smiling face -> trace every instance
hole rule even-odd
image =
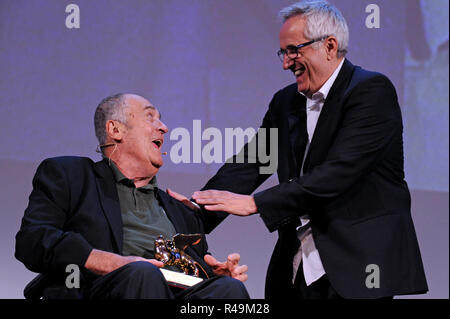
[[[310,96],[319,90],[331,75],[336,67],[336,48],[332,47],[337,45],[335,37],[330,37],[329,39],[301,48],[297,58],[289,59],[286,55],[283,62],[283,69],[292,71],[296,79],[298,87],[298,91]],[[296,46],[314,40],[306,38],[304,31],[306,27],[306,19],[300,16],[295,16],[286,20],[281,29],[280,34],[280,48],[285,49],[290,46]]]
[[[120,150],[128,159],[133,161],[132,165],[137,165],[152,171],[159,169],[163,164],[161,149],[164,142],[164,134],[168,132],[167,126],[161,120],[160,112],[147,100],[137,95],[127,95],[126,98],[128,107],[126,108],[127,120],[120,144]]]

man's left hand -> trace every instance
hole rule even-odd
[[[167,188],[166,192],[175,199],[181,202],[188,207],[193,210],[196,211],[200,210],[200,207],[194,203],[190,201],[187,197],[172,190],[168,188]]]
[[[216,275],[221,275],[230,276],[242,282],[244,282],[248,279],[248,275],[245,273],[249,270],[247,265],[239,265],[240,255],[235,253],[229,255],[226,262],[218,262],[213,256],[209,255],[205,255],[204,258],[205,262],[211,267]]]
[[[237,194],[230,192],[226,191],[210,190],[205,191],[198,191],[193,194],[192,197],[196,202],[198,204],[203,204],[206,210],[215,211],[223,211],[235,215],[242,216],[246,216],[254,214],[258,211],[253,196]]]

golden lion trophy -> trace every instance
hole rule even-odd
[[[207,278],[209,277],[200,264],[183,251],[189,246],[198,244],[202,238],[202,234],[177,234],[170,240],[166,240],[161,234],[155,241],[155,258],[168,266],[176,266],[186,275],[197,277],[200,277],[200,269]]]

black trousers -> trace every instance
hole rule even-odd
[[[309,300],[318,299],[342,299],[334,289],[328,279],[326,274],[316,281],[311,284],[312,285],[307,286],[304,276],[303,267],[303,262],[301,262],[297,273],[295,281],[292,287],[292,298],[299,299],[311,299]]]
[[[240,281],[230,277],[224,276],[219,276],[205,280],[197,285],[181,291],[173,291],[168,285],[159,268],[147,262],[140,261],[128,264],[106,275],[100,277],[96,279],[85,289],[84,294],[88,299],[248,299],[249,295],[244,285]]]
[[[297,299],[309,300],[318,299],[344,299],[336,291],[332,286],[326,274],[319,279],[307,287],[303,271],[303,263],[301,262],[298,270],[294,284],[292,286],[291,297]],[[393,296],[389,296],[385,297],[379,299],[381,300],[389,300],[393,299]]]

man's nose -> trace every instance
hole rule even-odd
[[[288,57],[287,53],[285,56],[284,54],[283,63],[283,69],[285,70],[289,70],[294,63],[294,60]]]
[[[168,132],[169,128],[160,120],[158,120],[158,130],[164,134]]]

